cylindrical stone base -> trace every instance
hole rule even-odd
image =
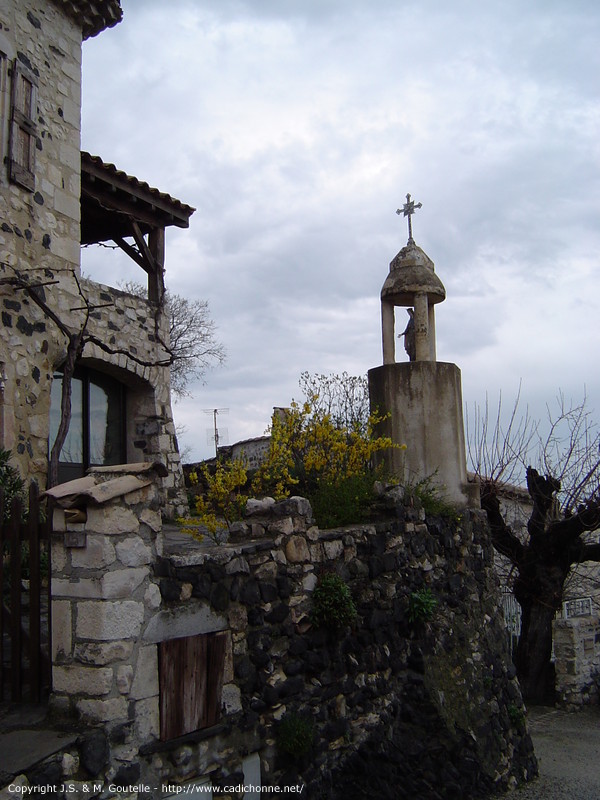
[[[401,481],[413,483],[429,477],[449,502],[459,505],[478,505],[478,493],[475,487],[467,485],[466,462],[460,369],[454,364],[436,362],[416,361],[418,362],[390,364],[372,369],[368,372],[371,410],[389,416],[379,425],[379,433],[388,436],[398,445],[406,444],[406,449],[392,448],[382,456],[387,470]]]

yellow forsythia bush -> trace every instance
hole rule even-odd
[[[345,482],[357,477],[369,478],[375,453],[394,446],[390,438],[375,436],[375,427],[382,418],[371,414],[365,429],[336,426],[327,412],[316,411],[318,396],[313,396],[302,404],[292,401],[290,408],[283,413],[274,415],[270,432],[270,444],[267,456],[254,475],[250,488],[250,495],[255,497],[270,496],[281,499],[293,493],[302,494],[309,497],[322,486],[333,492]],[[242,461],[217,462],[214,476],[203,466],[202,473],[208,491],[196,501],[197,517],[195,521],[204,526],[213,534],[241,517],[246,500],[247,469]]]

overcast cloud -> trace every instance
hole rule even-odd
[[[363,373],[382,363],[379,294],[391,260],[407,240],[406,222],[394,214],[409,192],[424,205],[414,218],[414,238],[434,261],[448,298],[437,310],[438,360],[456,362],[462,370],[465,402],[482,402],[486,396],[512,398],[523,379],[522,397],[538,415],[561,387],[567,396],[581,398],[585,384],[590,406],[600,410],[600,382],[596,366],[599,341],[600,106],[598,100],[600,8],[595,0],[471,0],[406,2],[391,0],[123,0],[124,22],[84,44],[82,148],[196,208],[189,230],[167,231],[167,278],[170,291],[207,300],[229,354],[227,363],[193,387],[193,397],[175,404],[176,421],[188,428],[183,438],[194,459],[211,455],[206,432],[212,421],[201,409],[230,408],[223,420],[230,442],[264,433],[272,408],[299,396],[298,377],[302,371]],[[105,251],[85,254],[84,269],[105,283],[139,277],[135,269]]]

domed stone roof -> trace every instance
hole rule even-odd
[[[424,251],[416,245],[413,239],[409,239],[408,243],[400,251],[390,263],[390,271],[381,290],[381,299],[388,301],[397,306],[414,306],[415,294],[424,293],[428,295],[428,304],[435,304],[445,300],[446,294],[445,289],[441,281],[434,271],[434,264]]]

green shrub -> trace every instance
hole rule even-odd
[[[507,712],[512,726],[520,730],[525,724],[525,713],[523,709],[519,707],[514,704],[510,704],[507,709]]]
[[[310,717],[293,712],[287,712],[280,721],[277,729],[276,738],[278,750],[282,753],[295,759],[299,759],[308,754],[312,748],[314,740],[314,724]]]
[[[445,498],[440,488],[433,483],[434,474],[424,478],[413,484],[406,486],[406,494],[407,498],[417,499],[427,516],[439,516],[451,521],[459,522],[461,518],[459,510]]]
[[[437,606],[437,601],[429,588],[424,588],[416,592],[411,593],[409,600],[408,619],[411,624],[421,624],[431,620]]]
[[[349,587],[341,577],[332,573],[326,573],[320,577],[312,595],[312,608],[310,617],[313,624],[319,628],[326,628],[332,630],[341,630],[352,624],[357,617],[357,611]]]
[[[377,475],[367,471],[341,479],[336,482],[321,480],[313,491],[308,492],[308,497],[310,501],[317,524],[324,529],[360,522],[368,518],[369,509],[373,500],[373,485]]]

